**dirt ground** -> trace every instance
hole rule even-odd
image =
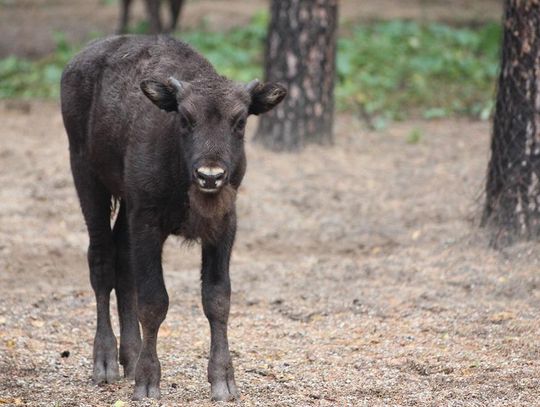
[[[475,226],[488,153],[489,124],[459,120],[397,123],[384,132],[368,132],[351,115],[341,115],[337,117],[336,144],[332,147],[310,147],[300,155],[271,153],[248,142],[248,174],[239,196],[239,234],[232,262],[233,301],[230,325],[230,341],[242,398],[238,405],[255,406],[539,406],[540,384],[539,252],[537,244],[521,244],[500,252],[489,249],[487,235]],[[2,126],[0,157],[0,404],[39,406],[103,406],[130,399],[131,382],[95,387],[90,378],[95,303],[88,282],[85,254],[87,237],[69,172],[67,145],[58,107],[55,103],[0,103]],[[185,246],[173,237],[166,244],[164,268],[171,301],[168,317],[161,329],[158,350],[162,363],[162,405],[208,406],[209,388],[205,378],[209,332],[199,299],[199,248]],[[418,144],[407,144],[407,137],[413,129],[423,134]]]
[[[78,43],[84,42],[97,35],[113,34],[116,28],[118,20],[118,0],[0,0],[0,58],[9,55],[32,57],[42,56],[54,50],[55,44],[54,34],[60,32],[65,34],[68,40]],[[397,18],[448,22],[455,24],[473,24],[489,20],[500,20],[502,11],[502,0],[340,0],[340,13],[342,22],[390,19]],[[180,25],[185,29],[203,26],[213,30],[222,30],[247,23],[254,14],[262,10],[268,9],[269,0],[187,0]],[[133,1],[133,22],[143,20],[145,12],[142,0]],[[168,17],[164,7],[162,13],[164,17]]]

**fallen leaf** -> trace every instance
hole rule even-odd
[[[371,253],[374,255],[375,255],[381,252],[381,247],[376,246],[371,249]]]
[[[45,324],[45,322],[41,320],[32,320],[31,323],[32,326],[39,328],[43,327]]]
[[[23,399],[18,398],[8,399],[4,399],[0,398],[0,404],[17,405],[22,405],[24,404],[22,400]]]
[[[498,323],[513,319],[515,316],[513,312],[507,311],[502,311],[491,315],[489,319],[491,322]]]
[[[162,325],[158,333],[159,337],[167,337],[171,336],[172,332],[172,330],[170,326],[166,325]]]

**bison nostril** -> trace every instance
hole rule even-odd
[[[200,167],[195,170],[195,176],[199,186],[205,189],[215,189],[222,186],[226,175],[226,171],[220,167]]]
[[[221,180],[225,177],[225,173],[223,170],[223,172],[217,174],[213,177],[217,180]]]
[[[219,179],[223,178],[225,174],[225,170],[219,167],[201,167],[196,170],[196,172],[198,177],[203,178],[208,178]]]

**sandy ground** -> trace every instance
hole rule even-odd
[[[117,26],[119,9],[117,0],[0,0],[0,58],[9,55],[32,57],[43,56],[55,49],[54,33],[64,33],[67,39],[76,43],[82,43],[97,35],[113,34]],[[340,0],[340,13],[344,30],[348,21],[362,21],[401,18],[423,21],[442,21],[454,24],[474,24],[490,20],[499,20],[502,13],[502,0]],[[185,29],[204,26],[212,30],[222,30],[247,23],[254,14],[269,7],[269,0],[187,0],[180,25]],[[135,0],[133,8],[133,22],[144,20],[145,12],[142,0]],[[168,17],[164,6],[162,12],[163,17]]]
[[[488,248],[488,236],[476,226],[488,152],[489,124],[459,120],[397,123],[384,132],[369,133],[351,116],[341,115],[337,118],[335,147],[310,147],[298,155],[272,153],[248,142],[249,169],[239,196],[239,234],[232,262],[233,301],[230,325],[230,341],[242,396],[239,406],[539,406],[540,384],[539,250],[537,244],[525,243],[500,252]],[[0,404],[38,406],[106,406],[121,400],[129,403],[132,384],[125,381],[99,387],[93,386],[90,375],[95,303],[89,286],[85,256],[87,237],[70,177],[66,139],[56,103],[0,103],[2,134],[0,146]],[[205,376],[210,334],[199,299],[199,248],[185,246],[173,237],[166,244],[164,266],[171,302],[168,317],[161,329],[158,350],[162,364],[162,405],[198,406],[211,405]],[[418,144],[407,144],[407,135],[415,129],[423,134]]]

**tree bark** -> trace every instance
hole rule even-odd
[[[500,246],[512,243],[517,238],[531,239],[540,236],[540,62],[540,2],[536,0],[505,0],[505,7],[501,70],[499,79],[491,148],[491,157],[488,168],[486,188],[486,200],[482,222],[483,226],[494,226],[493,245]]]
[[[271,18],[266,46],[265,74],[266,80],[280,82],[288,89],[288,95],[283,102],[270,112],[261,117],[255,140],[274,150],[299,150],[307,143],[327,144],[332,142],[332,135],[334,103],[334,94],[337,18],[337,0],[273,0],[271,6]]]

